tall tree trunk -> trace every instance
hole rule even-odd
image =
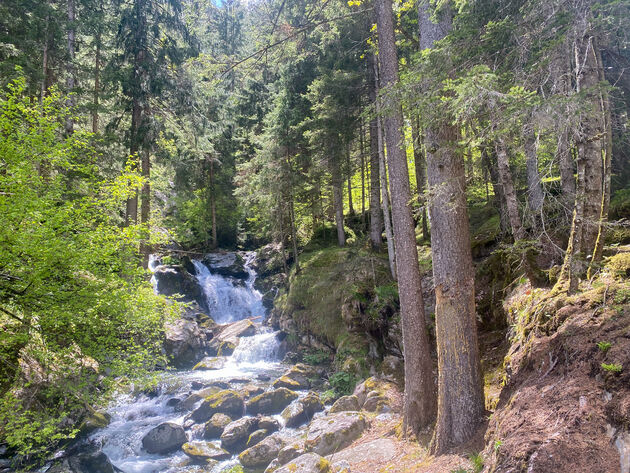
[[[209,171],[210,183],[209,181],[210,191],[210,199],[211,221],[211,244],[213,249],[217,248],[218,244],[217,231],[216,201],[215,181],[214,170],[214,160],[210,155]]]
[[[75,21],[75,0],[67,0],[67,11],[68,29],[67,33],[68,53],[67,74],[66,85],[68,96],[67,104],[71,114],[74,113],[74,108],[76,104],[76,98],[74,97],[75,81],[75,68],[74,64],[75,60],[75,36],[76,32]],[[66,134],[72,134],[74,130],[74,121],[71,115],[66,118],[65,128]]]
[[[492,184],[493,190],[494,205],[499,214],[500,220],[500,227],[502,235],[510,232],[510,228],[509,221],[507,217],[507,211],[503,189],[500,182],[496,161],[492,159],[491,154],[496,155],[495,151],[484,144],[481,149],[482,161],[487,171],[490,176],[490,180]]]
[[[47,14],[45,22],[45,33],[43,49],[42,64],[42,81],[40,95],[40,103],[42,103],[46,94],[48,84],[49,54],[49,30],[50,16]]]
[[[424,304],[415,235],[415,228],[410,201],[411,196],[406,155],[404,145],[402,110],[391,89],[398,83],[398,61],[395,40],[391,0],[376,0],[379,59],[381,63],[380,85],[387,93],[385,97],[387,114],[384,118],[384,128],[388,159],[388,165],[392,190],[392,216],[394,231],[403,338],[405,382],[404,423],[416,434],[432,423],[435,415],[435,386],[432,368],[432,363],[424,313]]]
[[[341,247],[345,246],[346,236],[345,238],[343,205],[343,200],[342,179],[340,165],[339,161],[337,157],[331,157],[330,170],[332,178],[333,204],[335,215],[335,220],[337,229],[338,245]]]
[[[570,148],[569,133],[569,125],[564,122],[558,131],[557,143],[556,160],[560,173],[561,180],[562,198],[564,204],[568,209],[572,209],[574,205],[576,191],[575,166]],[[553,73],[555,81],[557,85],[558,92],[564,96],[569,97],[571,86],[571,79],[570,50],[566,47],[566,51],[562,51],[553,61]]]
[[[101,33],[97,32],[95,39],[96,44],[95,57],[94,80],[93,99],[92,122],[92,132],[96,134],[99,129],[99,110],[100,88],[100,77]]]
[[[364,231],[367,227],[366,226],[365,199],[365,164],[364,141],[364,132],[363,123],[361,120],[360,125],[360,152],[361,174],[361,207],[362,225]]]
[[[526,162],[528,189],[528,203],[530,210],[533,214],[534,218],[534,222],[538,222],[544,201],[544,197],[540,175],[538,169],[538,159],[537,154],[539,142],[539,138],[532,127],[528,127],[525,131],[524,144]]]
[[[132,161],[132,169],[137,169],[138,154],[140,141],[139,132],[140,125],[142,118],[142,107],[140,101],[135,98],[132,104],[132,115],[130,139],[130,154]],[[128,225],[137,223],[138,201],[138,194],[135,190],[132,197],[128,198],[126,204],[125,224]]]
[[[381,117],[377,119],[378,146],[379,162],[379,170],[381,186],[382,202],[382,215],[384,218],[385,231],[387,242],[387,246],[390,269],[393,278],[397,280],[396,258],[395,249],[395,242],[391,218],[388,179],[387,173]]]
[[[438,411],[432,446],[433,453],[442,453],[451,447],[468,441],[482,423],[485,409],[477,335],[474,287],[474,276],[466,201],[466,179],[463,158],[455,152],[459,129],[451,124],[447,116],[441,123],[433,123],[425,129],[426,143],[427,180],[432,197],[430,201],[431,237],[434,282],[436,295],[436,331],[438,362]],[[450,11],[444,11],[437,25],[431,21],[428,2],[421,2],[419,6],[420,49],[431,48],[435,41],[442,39],[450,31],[451,19]]]
[[[294,205],[293,199],[291,197],[289,204],[289,210],[290,226],[292,243],[294,259],[294,263],[296,271],[296,274],[300,272],[299,258],[297,242],[296,226],[295,222]]]
[[[380,187],[381,183],[380,160],[379,162],[380,148],[379,126],[377,117],[373,117],[370,121],[369,125],[370,139],[370,240],[372,248],[377,251],[382,247],[383,211],[381,208],[381,192]],[[369,98],[370,102],[375,104],[377,99],[377,64],[373,54],[368,54]],[[391,223],[389,215],[389,205],[384,203],[387,209],[384,217],[391,228]],[[395,265],[394,261],[390,259],[390,268],[392,271],[392,275],[395,275]],[[390,244],[390,236],[388,233],[388,248]],[[393,259],[393,245],[390,254]],[[382,199],[388,199],[385,194]],[[385,191],[387,187],[385,184]]]
[[[348,141],[346,148],[346,159],[348,175],[347,184],[348,192],[349,214],[354,216],[355,212],[353,205],[352,190],[352,173],[353,175],[351,161],[350,143]]]
[[[602,259],[610,202],[611,191],[612,151],[612,120],[609,95],[607,91],[603,90],[600,94],[600,98],[602,113],[602,119],[604,130],[603,157],[604,155],[602,192],[600,218],[598,226],[598,233],[595,247],[587,275],[589,279],[593,276],[593,272],[597,267]],[[596,48],[598,64],[603,67],[600,49]],[[602,67],[598,67],[601,82],[605,81],[605,75]]]
[[[420,136],[418,118],[417,116],[411,116],[412,137],[414,156],[414,164],[418,197],[418,202],[420,206],[420,217],[422,228],[422,238],[425,239],[429,238],[428,231],[426,204],[424,192],[425,190],[426,174],[424,158]]]
[[[518,201],[515,190],[510,169],[506,146],[502,139],[497,139],[497,157],[498,173],[505,200],[509,222],[514,240],[521,240],[525,238],[525,233],[522,225],[518,207]]]

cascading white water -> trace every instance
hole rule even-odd
[[[102,446],[102,450],[114,465],[125,473],[194,472],[220,473],[238,463],[235,457],[203,470],[199,465],[190,464],[188,457],[180,450],[166,455],[150,454],[142,448],[142,439],[150,430],[163,422],[172,422],[183,425],[187,411],[178,411],[171,402],[175,398],[182,400],[190,396],[193,381],[203,386],[218,380],[230,384],[231,389],[239,389],[238,379],[246,378],[264,388],[269,388],[269,381],[261,383],[260,379],[275,379],[286,369],[278,360],[280,343],[275,332],[259,324],[256,335],[241,338],[233,354],[222,369],[206,371],[189,370],[163,374],[160,393],[153,397],[146,395],[121,395],[108,411],[112,418],[109,426],[94,433],[90,439]],[[197,278],[206,296],[211,317],[218,323],[227,323],[250,317],[260,317],[259,322],[266,316],[261,294],[254,287],[256,273],[251,266],[255,253],[246,254],[245,269],[249,276],[242,286],[228,278],[213,273],[200,261],[193,261],[197,274]],[[201,440],[201,430],[199,425],[186,431],[189,440]],[[153,273],[160,264],[159,258],[152,256],[149,261],[149,269]],[[154,276],[152,281],[157,292],[157,283]],[[237,379],[232,385],[231,379]]]
[[[198,260],[193,260],[197,278],[206,298],[209,314],[217,323],[228,323],[246,318],[257,317],[264,319],[266,311],[262,302],[262,294],[254,286],[256,272],[251,266],[255,253],[246,253],[244,268],[249,275],[243,286],[218,274],[214,274],[205,264]]]

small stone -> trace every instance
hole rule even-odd
[[[219,461],[229,459],[232,455],[223,449],[216,446],[209,442],[197,441],[185,443],[182,447],[183,452],[192,459],[199,462],[206,462],[210,460]]]

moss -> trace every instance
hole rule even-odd
[[[619,276],[626,277],[630,276],[630,252],[625,252],[612,256],[607,259],[605,263],[605,267],[611,270],[614,274]]]
[[[232,398],[237,398],[242,399],[240,395],[236,391],[230,390],[224,390],[209,396],[205,399],[212,408],[217,408],[229,399]]]

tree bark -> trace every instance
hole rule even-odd
[[[516,195],[509,165],[506,146],[502,139],[497,139],[497,157],[498,173],[505,200],[509,222],[514,240],[520,240],[525,238],[525,233],[521,221],[518,208],[518,200]]]
[[[150,208],[150,196],[151,192],[150,183],[150,169],[151,165],[150,160],[150,151],[147,147],[142,150],[141,173],[144,180],[141,191],[141,209],[140,222],[146,227],[145,230],[148,234],[149,230]],[[146,270],[148,266],[150,251],[150,246],[145,238],[140,242],[140,252],[142,256],[143,266]]]
[[[563,124],[558,131],[556,159],[560,173],[562,194],[562,199],[566,208],[572,209],[574,205],[576,191],[575,168],[569,142],[569,128],[568,124]],[[558,92],[568,98],[571,87],[571,79],[570,52],[566,50],[566,54],[561,54],[554,60],[553,71],[557,85]]]
[[[214,168],[214,160],[210,155],[209,171],[210,183],[209,181],[210,191],[210,199],[211,221],[211,234],[212,248],[214,249],[218,247],[217,228],[216,203],[215,183]]]
[[[500,228],[503,235],[509,233],[510,229],[509,221],[507,217],[507,211],[505,203],[505,199],[499,177],[498,171],[495,160],[493,160],[490,154],[492,150],[487,146],[483,145],[481,150],[482,160],[490,177],[493,189],[494,205],[499,214],[500,220]]]
[[[296,273],[300,272],[299,258],[297,240],[297,239],[294,210],[294,203],[292,198],[289,203],[289,209],[290,225],[292,244],[294,258],[294,262]]]
[[[361,214],[363,231],[367,228],[366,225],[365,200],[365,193],[366,195],[365,186],[365,167],[364,140],[364,134],[363,123],[361,120],[360,124],[360,128],[359,132],[360,136],[360,153],[361,175]]]
[[[384,218],[385,231],[387,242],[387,246],[390,269],[393,278],[397,281],[397,275],[395,249],[395,242],[391,219],[389,191],[383,136],[381,119],[377,118],[379,162],[379,171],[381,184],[382,202],[382,215]]]
[[[96,34],[95,40],[96,44],[95,57],[94,82],[93,97],[92,124],[92,132],[96,134],[99,128],[99,112],[100,86],[100,65],[101,43],[101,36],[100,32]]]
[[[383,211],[381,208],[381,196],[380,185],[381,177],[379,155],[380,155],[379,136],[379,126],[377,117],[373,117],[370,121],[369,125],[370,137],[370,240],[372,248],[377,251],[381,249],[382,245]],[[370,103],[376,104],[377,96],[377,65],[373,54],[368,54],[369,94]],[[385,218],[388,224],[391,225],[389,218],[389,204],[382,204],[388,208],[385,214]],[[395,276],[395,264],[392,259],[389,266]],[[390,253],[393,258],[393,247]],[[383,195],[383,199],[387,199],[387,195]],[[390,236],[388,233],[388,247]]]
[[[352,170],[351,159],[350,144],[348,141],[346,148],[346,159],[348,176],[347,183],[348,192],[349,214],[354,216],[355,212],[353,205],[352,190]]]
[[[468,441],[482,423],[485,409],[477,335],[474,287],[474,276],[466,201],[466,180],[463,157],[455,152],[455,147],[458,137],[458,128],[450,123],[448,116],[442,122],[430,124],[425,130],[425,145],[427,169],[427,178],[430,194],[431,240],[434,282],[436,295],[436,329],[438,364],[438,408],[436,425],[431,447],[433,454],[443,453],[451,447]],[[451,19],[450,11],[443,12],[438,24],[432,22],[428,2],[420,2],[419,7],[420,49],[431,48],[435,41],[442,39],[450,31]]]
[[[530,126],[525,130],[524,147],[526,159],[526,164],[528,188],[528,204],[531,212],[533,213],[535,222],[537,221],[543,206],[544,201],[544,197],[540,175],[538,169],[538,159],[537,154],[539,141],[539,137]]]
[[[402,325],[405,368],[404,424],[416,434],[432,423],[435,415],[435,386],[432,368],[432,363],[424,313],[424,305],[415,235],[415,227],[411,208],[409,204],[411,196],[406,155],[404,145],[402,110],[391,90],[398,81],[398,61],[395,40],[391,0],[376,0],[379,59],[381,63],[380,85],[382,89],[388,92],[385,96],[387,114],[384,118],[384,128],[392,193],[393,221]]]

